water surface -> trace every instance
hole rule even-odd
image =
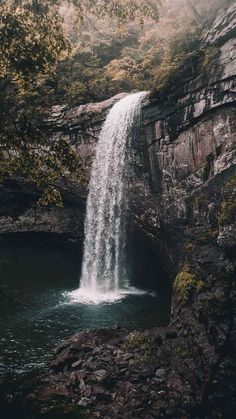
[[[25,241],[19,240],[0,241],[0,274],[1,284],[8,286],[9,291],[17,291],[17,295],[5,309],[0,321],[0,365],[1,373],[24,373],[33,369],[42,367],[52,353],[52,349],[60,340],[70,336],[74,333],[86,329],[95,329],[116,324],[126,327],[142,329],[166,324],[169,318],[170,296],[167,290],[158,290],[158,283],[150,290],[143,289],[138,293],[131,293],[113,303],[93,304],[84,304],[71,300],[71,294],[78,286],[78,280],[81,263],[81,251],[76,245],[41,242],[37,240]]]

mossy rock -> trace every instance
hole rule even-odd
[[[194,291],[198,292],[204,288],[204,283],[201,279],[197,279],[195,275],[190,273],[188,265],[185,265],[182,271],[179,273],[175,279],[173,286],[175,296],[178,302],[183,305],[187,304],[190,300],[190,298]]]
[[[196,237],[199,242],[206,242],[204,241],[213,242],[211,241],[215,242],[219,234],[219,232],[218,228],[209,228],[208,230],[204,230],[197,233]]]
[[[195,244],[193,243],[187,243],[185,246],[185,251],[189,253],[193,252],[195,248]]]
[[[236,219],[236,175],[233,175],[228,182],[226,182],[223,188],[222,195],[221,207],[219,217],[219,223],[222,224],[229,224],[235,221]]]
[[[150,343],[150,339],[145,333],[139,332],[135,332],[131,334],[128,339],[125,343],[123,348],[128,351],[131,350],[143,347]]]
[[[218,62],[219,57],[220,53],[218,48],[214,45],[209,45],[211,46],[207,46],[203,51],[202,58],[201,70],[206,74],[212,69],[212,65],[217,61]]]
[[[221,206],[221,211],[219,216],[219,220],[220,224],[228,224],[234,221],[236,217],[236,199],[232,200],[234,201],[222,201]]]
[[[130,335],[128,339],[123,346],[123,350],[127,351],[127,352],[135,350],[139,349],[140,353],[140,360],[145,361],[143,362],[148,361],[151,359],[155,346],[150,336],[148,336],[143,332],[135,332]]]

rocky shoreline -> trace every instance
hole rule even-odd
[[[192,347],[192,342],[186,337],[180,337],[174,328],[159,328],[143,332],[137,331],[130,333],[119,327],[114,327],[93,332],[87,331],[79,333],[59,345],[55,350],[55,356],[49,367],[48,371],[38,377],[30,394],[24,396],[24,408],[27,413],[33,405],[36,417],[57,417],[57,412],[63,413],[65,418],[69,417],[94,418],[157,418],[199,417],[204,402],[203,398],[204,390],[196,392],[194,388],[201,379],[201,370],[196,371],[193,357],[197,355]],[[204,410],[207,418],[207,411]]]
[[[32,381],[30,385],[18,389],[16,398],[21,399],[21,409],[27,419],[33,411],[33,418],[100,418],[109,419],[113,417],[118,419],[141,418],[145,419],[164,418],[217,418],[232,419],[233,400],[224,399],[224,407],[219,406],[223,401],[214,394],[214,390],[223,384],[216,374],[206,377],[198,347],[194,346],[189,336],[181,334],[174,327],[162,328],[157,328],[143,332],[137,331],[130,332],[117,326],[97,331],[86,331],[76,334],[56,347],[53,359],[47,370]],[[217,367],[219,361],[216,354],[213,369]],[[232,391],[227,397],[234,397]],[[11,404],[16,403],[13,397]],[[209,350],[208,356],[212,355]]]

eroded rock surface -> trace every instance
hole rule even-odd
[[[163,418],[172,418],[194,416],[201,408],[201,394],[193,391],[193,385],[201,376],[201,372],[195,370],[195,362],[194,355],[199,358],[197,351],[192,355],[191,342],[188,338],[178,336],[175,329],[156,329],[151,331],[130,333],[118,327],[114,327],[96,332],[83,332],[75,335],[58,346],[55,351],[55,357],[50,366],[50,374],[40,378],[37,384],[37,391],[29,395],[27,399],[28,406],[32,403],[46,418],[48,414],[56,415],[60,408],[61,413],[78,415],[84,418]],[[188,361],[184,360],[188,354]]]
[[[41,191],[33,185],[19,178],[15,179],[11,178],[0,184],[0,199],[1,203],[0,214],[0,234],[23,233],[46,233],[63,235],[63,236],[81,241],[83,237],[83,229],[87,191],[87,183],[81,184],[64,180],[57,187],[59,188],[63,198],[63,208],[57,208],[53,206],[46,208],[37,204]],[[89,174],[96,145],[102,125],[110,108],[120,99],[126,95],[126,93],[121,93],[106,101],[98,103],[83,105],[70,109],[66,106],[57,106],[53,107],[51,114],[45,122],[44,129],[52,137],[57,137],[64,138],[71,143],[76,151],[79,155],[85,174]]]

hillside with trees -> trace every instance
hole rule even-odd
[[[190,69],[189,77],[204,56],[204,52],[198,49],[201,36],[201,27],[206,18],[211,20],[219,6],[220,1],[214,0],[207,3],[201,0],[196,8],[191,1],[182,0],[170,1],[123,1],[118,3],[114,1],[70,1],[66,2],[37,0],[7,0],[0,3],[1,18],[0,27],[0,82],[1,92],[0,97],[2,112],[0,123],[0,148],[1,177],[20,175],[34,182],[45,190],[39,203],[51,203],[62,204],[60,194],[54,184],[66,171],[82,182],[83,176],[78,159],[67,142],[62,140],[51,143],[41,128],[43,119],[50,111],[50,107],[56,104],[67,104],[71,106],[104,100],[122,91],[147,90],[154,92],[163,92],[173,81],[175,74],[180,74],[187,62]]]

